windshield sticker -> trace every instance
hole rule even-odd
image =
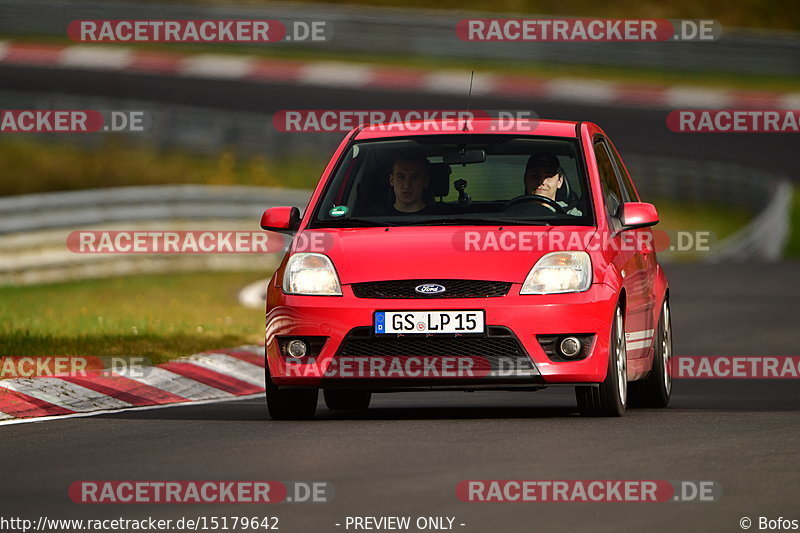
[[[340,206],[334,206],[329,212],[330,216],[337,217],[343,216],[348,213],[349,210],[347,206],[342,205]]]

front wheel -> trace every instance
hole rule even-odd
[[[303,420],[312,419],[315,415],[318,398],[318,389],[314,388],[308,389],[279,389],[272,382],[267,369],[265,386],[266,392],[266,400],[268,412],[271,418],[275,420]]]
[[[649,376],[644,380],[631,383],[631,405],[637,407],[664,408],[669,404],[672,390],[672,374],[671,370],[672,350],[671,316],[668,302],[665,298],[662,308],[657,330],[652,369]]]
[[[622,309],[618,306],[615,311],[609,345],[609,357],[606,379],[596,387],[576,387],[575,391],[580,415],[597,417],[601,416],[616,417],[624,415],[627,403],[627,360]]]

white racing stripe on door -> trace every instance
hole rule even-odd
[[[645,339],[652,338],[655,330],[651,329],[647,330],[643,330],[631,332],[626,333],[625,338],[626,336],[626,341],[631,341],[641,339]]]
[[[626,342],[626,351],[631,352],[648,348],[653,345],[653,335],[655,331],[654,329],[650,329],[646,330],[641,330],[629,332],[625,334]]]
[[[650,347],[653,342],[652,338],[647,340],[630,342],[626,342],[626,350],[631,351]]]

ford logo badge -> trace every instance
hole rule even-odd
[[[432,283],[425,283],[427,284],[422,284],[415,287],[415,292],[422,294],[437,294],[442,293],[446,291],[445,287],[441,285]]]

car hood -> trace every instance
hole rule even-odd
[[[413,227],[316,229],[303,232],[301,241],[323,243],[323,252],[331,258],[343,284],[371,281],[409,279],[474,279],[522,283],[532,267],[541,256],[556,250],[583,250],[597,229],[583,226],[512,226],[501,230],[496,226],[477,227],[451,226],[418,226]]]

